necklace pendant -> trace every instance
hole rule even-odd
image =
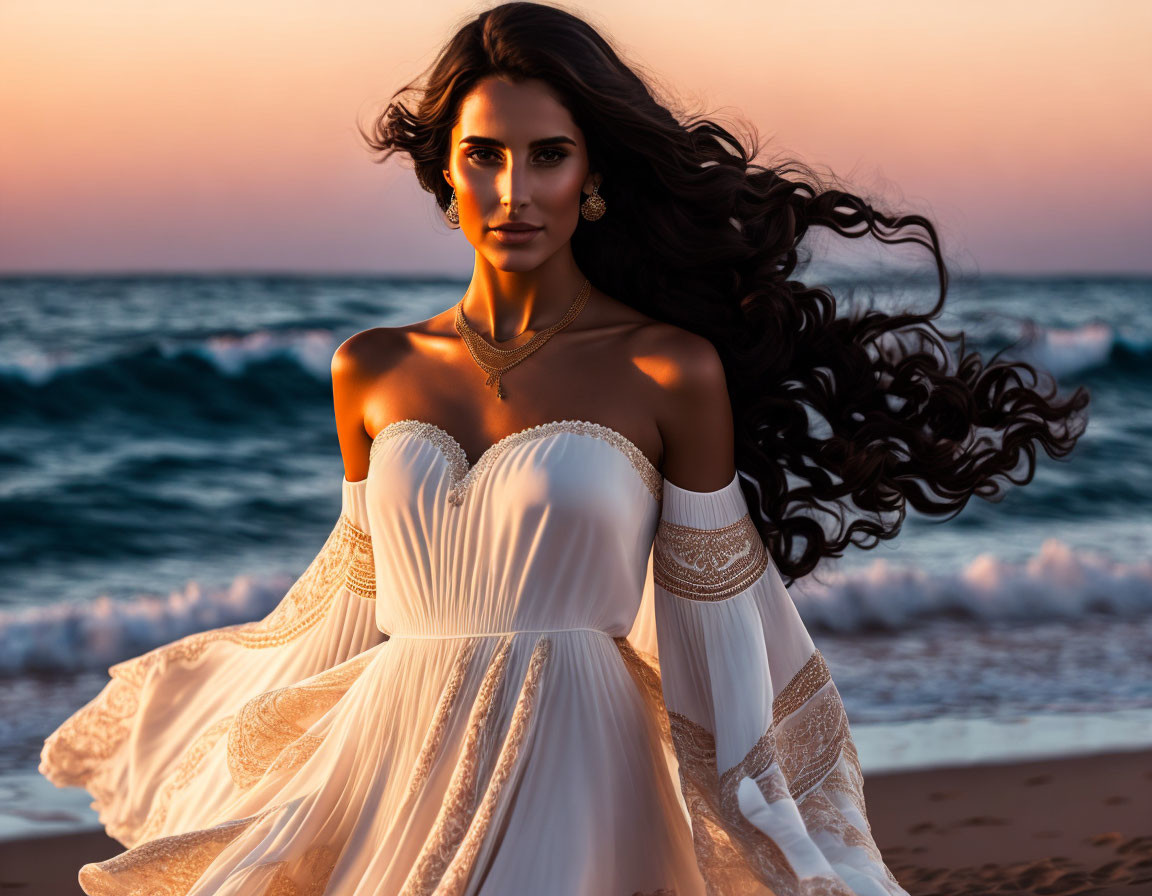
[[[477,365],[488,372],[485,386],[496,385],[497,399],[503,399],[505,394],[500,377],[503,372],[518,364],[537,350],[557,332],[572,322],[587,302],[591,288],[590,281],[586,278],[564,317],[555,324],[537,331],[526,343],[511,349],[501,349],[489,344],[471,328],[463,314],[463,298],[456,305],[455,327]]]

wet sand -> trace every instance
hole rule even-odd
[[[1132,896],[1152,894],[1152,750],[1065,758],[865,775],[865,793],[873,834],[895,876],[913,896],[987,896],[993,894]],[[116,855],[123,847],[99,832],[0,842],[0,892],[41,896],[74,896],[81,893],[75,879],[80,865]]]

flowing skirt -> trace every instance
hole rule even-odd
[[[685,809],[668,769],[667,735],[658,713],[658,682],[627,641],[589,628],[476,636],[396,636],[315,676],[250,699],[223,725],[189,748],[168,782],[163,823],[143,832],[144,842],[115,858],[82,868],[80,882],[88,894],[244,894],[514,893],[703,894]]]

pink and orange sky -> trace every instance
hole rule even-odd
[[[356,134],[355,121],[368,122],[394,89],[421,72],[456,25],[493,3],[284,0],[187,0],[27,0],[0,4],[0,272],[275,271],[468,274],[474,254],[460,233],[448,230],[410,172],[395,161],[374,166]],[[969,270],[1022,272],[1152,271],[1152,2],[1107,0],[970,0],[964,3],[719,0],[710,4],[597,0],[568,6],[603,29],[627,55],[688,103],[749,118],[774,149],[830,169],[862,191],[938,221],[947,254]]]

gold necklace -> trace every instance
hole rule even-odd
[[[542,346],[550,337],[573,321],[585,305],[590,294],[590,281],[585,279],[573,302],[562,319],[555,324],[538,331],[523,345],[508,349],[499,348],[490,344],[469,325],[463,314],[463,298],[456,304],[455,327],[467,346],[474,361],[483,370],[489,374],[485,384],[489,386],[495,383],[498,397],[502,399],[505,395],[500,378],[503,372],[518,364]]]

